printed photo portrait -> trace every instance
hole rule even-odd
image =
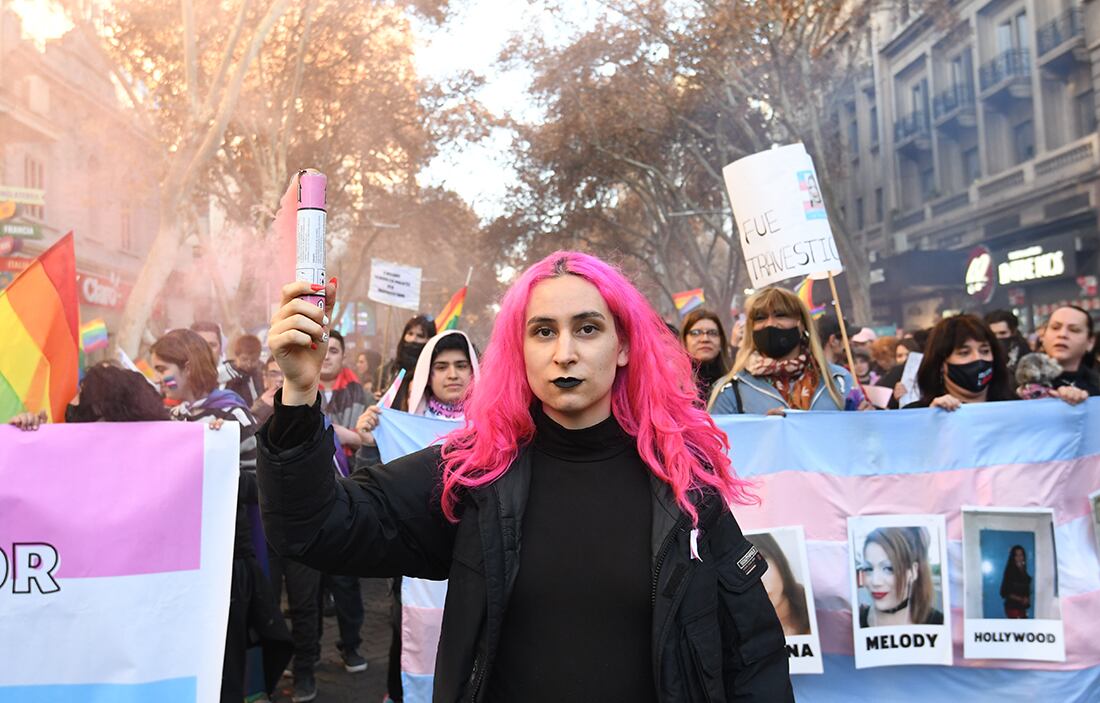
[[[944,619],[940,548],[943,536],[923,525],[874,527],[862,533],[857,531],[854,543],[856,582],[858,586],[859,624],[861,628],[903,625],[943,625]]]
[[[1097,551],[1098,559],[1100,559],[1100,489],[1088,495],[1091,506],[1093,533]]]
[[[803,526],[786,526],[745,533],[746,538],[754,545],[767,562],[767,569],[761,579],[782,626],[786,641],[791,674],[823,674],[823,664]]]
[[[1011,508],[963,507],[965,653],[967,657],[1058,660],[1063,657],[1061,614],[1058,592],[1057,556],[1054,534],[1053,510],[1043,508]]]

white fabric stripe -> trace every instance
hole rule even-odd
[[[238,474],[237,457],[239,439],[236,425],[227,425],[217,432],[204,428],[206,473],[203,482],[202,552],[200,570],[133,576],[60,580],[61,591],[49,595],[0,593],[0,632],[10,634],[0,637],[0,685],[20,685],[80,683],[131,683],[198,675],[197,701],[218,701],[228,607]],[[16,598],[20,599],[17,610],[9,607]]]
[[[1060,596],[1073,596],[1100,591],[1100,566],[1090,516],[1083,516],[1054,528],[1058,562],[1059,590]],[[851,598],[849,568],[852,563],[847,542],[807,540],[807,558],[809,562],[817,609],[849,610]],[[959,607],[963,602],[963,576],[962,541],[949,539],[947,544],[951,593],[950,602]]]

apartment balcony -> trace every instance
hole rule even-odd
[[[954,85],[936,96],[933,101],[933,117],[935,125],[939,128],[975,128],[977,124],[974,89],[972,84],[967,83]]]
[[[1073,7],[1039,28],[1037,34],[1038,61],[1041,68],[1059,74],[1065,74],[1071,70],[1080,62],[1087,62],[1087,50],[1085,45],[1083,12],[1081,7]]]
[[[1000,101],[1031,98],[1031,69],[1029,55],[1027,49],[1010,49],[982,66],[980,70],[981,99],[986,100],[996,100]]]
[[[916,111],[895,121],[894,128],[894,140],[896,149],[903,152],[926,151],[931,150],[931,140],[929,114],[925,111]]]

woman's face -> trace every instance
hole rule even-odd
[[[448,349],[438,353],[432,365],[430,379],[431,394],[444,403],[455,404],[463,398],[472,379],[472,365],[464,353],[457,349]]]
[[[877,610],[886,611],[895,609],[908,595],[913,577],[897,573],[885,550],[878,543],[870,542],[864,548],[864,564],[860,570],[860,585],[867,589],[873,599],[874,606]],[[907,584],[900,581],[903,577],[907,579]]]
[[[176,364],[164,360],[154,353],[150,356],[155,374],[154,378],[165,398],[172,400],[185,400],[188,396],[188,385],[186,375],[183,369]]]
[[[359,354],[356,359],[355,369],[357,374],[361,377],[364,377],[368,370],[368,362],[365,354]]]
[[[767,568],[761,579],[771,603],[775,606],[779,605],[782,601],[783,595],[783,586],[782,577],[774,562],[766,556]]]
[[[1017,568],[1022,571],[1026,570],[1026,555],[1023,549],[1017,549],[1013,551],[1013,562],[1016,567]]]
[[[755,310],[752,314],[752,319],[753,331],[757,331],[772,326],[784,329],[789,329],[794,327],[798,327],[802,331],[801,321],[795,316],[790,315],[785,312],[774,312],[762,310]]]
[[[407,343],[426,344],[428,337],[425,333],[424,329],[418,325],[414,325],[406,331],[402,340]]]
[[[1092,340],[1088,335],[1088,321],[1085,314],[1073,308],[1065,307],[1056,309],[1049,320],[1042,338],[1043,350],[1065,368],[1075,370],[1089,350]]]
[[[977,360],[993,361],[993,351],[991,345],[986,341],[975,340],[971,339],[964,342],[953,351],[946,359],[946,363],[950,364],[959,365],[970,363]]]
[[[910,353],[909,348],[904,345],[899,344],[896,348],[895,355],[895,360],[897,365],[901,366],[905,364]]]
[[[720,355],[720,334],[717,324],[711,319],[701,319],[688,330],[685,341],[688,353],[695,360],[701,362],[711,361]]]
[[[861,377],[867,376],[870,372],[870,363],[868,359],[858,356],[854,357],[854,368],[856,376]]]

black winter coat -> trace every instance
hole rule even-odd
[[[486,679],[494,660],[511,588],[518,573],[523,520],[531,471],[530,455],[523,450],[510,470],[493,484],[470,492],[462,503],[459,524],[447,522],[440,508],[441,484],[438,447],[426,449],[386,464],[362,470],[349,479],[338,479],[331,467],[334,448],[331,429],[323,430],[320,425],[309,443],[276,453],[267,439],[268,424],[260,432],[258,472],[261,508],[268,540],[277,553],[325,572],[378,577],[405,575],[431,579],[449,578],[435,673],[433,700],[439,703],[482,702]],[[653,682],[661,703],[719,703],[729,701],[793,701],[784,636],[778,618],[759,579],[768,566],[718,499],[700,499],[696,504],[700,512],[699,561],[689,558],[690,519],[679,509],[666,485],[654,478],[652,534]]]

